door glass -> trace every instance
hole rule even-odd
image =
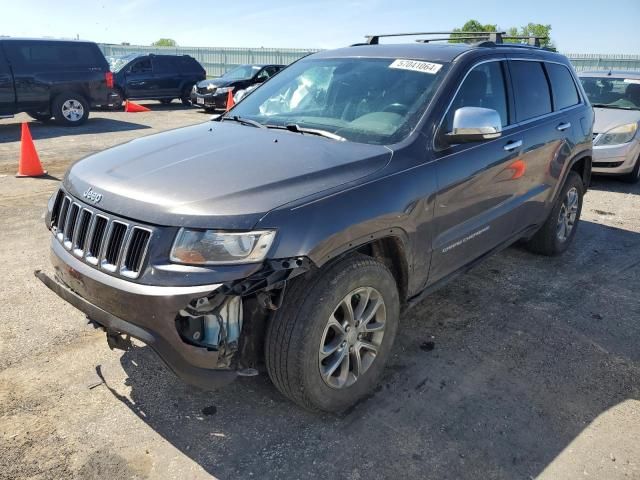
[[[134,64],[131,70],[132,73],[143,73],[152,72],[151,61],[148,57],[147,59],[143,59]]]
[[[453,119],[456,110],[462,107],[481,107],[495,110],[499,113],[502,123],[502,127],[508,125],[508,112],[506,91],[503,71],[502,62],[497,61],[480,64],[470,71],[460,88],[447,114],[445,121],[445,127],[447,132],[452,131]]]
[[[573,77],[566,66],[557,64],[547,63],[546,67],[552,87],[554,103],[554,109],[558,110],[572,106],[579,103],[579,98]]]
[[[552,112],[551,99],[548,83],[541,63],[532,61],[510,61],[510,69],[514,91],[517,121],[520,122]]]

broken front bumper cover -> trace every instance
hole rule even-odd
[[[35,272],[36,277],[55,293],[81,311],[112,334],[117,333],[124,334],[140,340],[150,346],[176,375],[186,382],[204,389],[213,389],[229,383],[239,376],[235,370],[219,369],[218,351],[197,347],[184,342],[175,327],[175,318],[179,311],[192,300],[205,296],[220,288],[219,284],[188,287],[161,287],[138,284],[105,274],[81,262],[63,248],[59,242],[53,240],[51,259],[55,272],[55,279],[40,271]]]

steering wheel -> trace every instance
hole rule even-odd
[[[386,112],[396,113],[401,115],[405,113],[409,110],[409,108],[406,104],[398,103],[392,103],[384,108],[384,109],[381,111]]]

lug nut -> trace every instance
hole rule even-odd
[[[200,331],[195,331],[197,332],[194,332],[192,337],[193,337],[194,340],[199,340],[201,336],[201,335]]]
[[[346,326],[345,329],[346,332],[349,332],[350,330],[350,326]]]

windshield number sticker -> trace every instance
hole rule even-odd
[[[436,74],[442,68],[441,64],[434,63],[421,61],[401,59],[397,59],[389,65],[389,68],[408,70],[413,71],[430,74]]]
[[[631,84],[640,84],[640,79],[624,79],[624,83]]]

